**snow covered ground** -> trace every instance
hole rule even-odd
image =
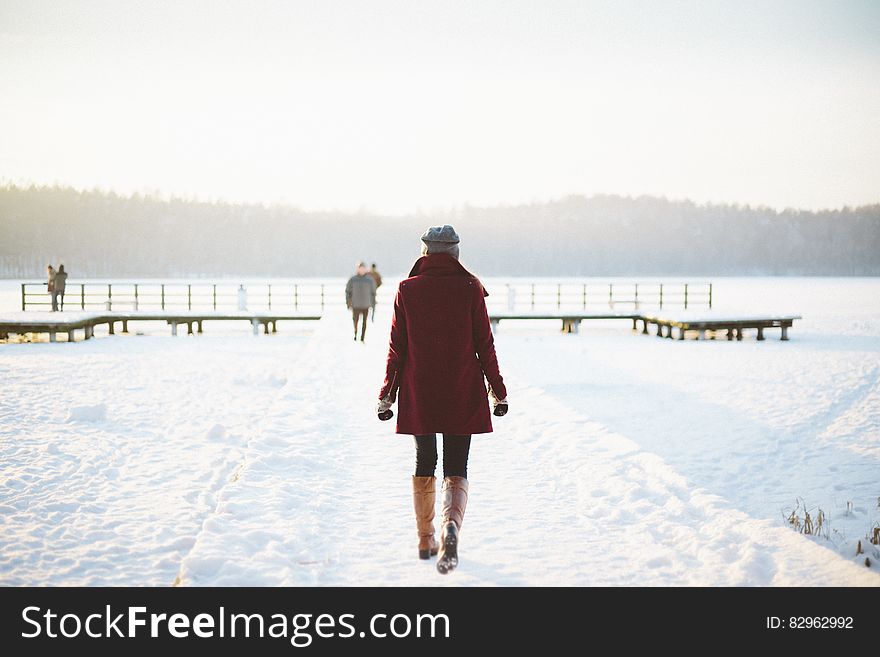
[[[216,507],[216,497],[242,462],[249,436],[258,430],[259,419],[286,383],[292,363],[307,340],[307,334],[285,326],[285,333],[266,340],[252,339],[245,327],[239,336],[166,337],[115,336],[73,344],[0,344],[0,380],[4,385],[0,403],[0,584],[166,585],[172,582],[201,527]]]
[[[393,422],[379,423],[372,410],[381,379],[388,331],[388,305],[382,305],[365,344],[352,343],[344,310],[331,310],[314,328],[279,326],[279,335],[253,338],[243,326],[234,335],[102,337],[88,343],[0,345],[0,469],[0,584],[366,585],[880,585],[877,550],[863,538],[880,516],[880,284],[873,279],[757,279],[717,285],[718,311],[750,309],[802,313],[786,343],[769,330],[766,342],[681,341],[631,334],[629,322],[585,323],[577,335],[559,335],[557,322],[502,323],[496,342],[510,393],[511,413],[496,422],[496,433],[474,438],[469,469],[471,495],[462,534],[461,568],[445,579],[416,555],[410,491],[413,451],[411,438],[393,434]],[[790,529],[783,519],[801,497],[814,515],[822,508],[830,538],[808,538]],[[854,556],[860,537],[868,555]]]

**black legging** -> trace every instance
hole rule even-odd
[[[453,476],[467,477],[467,464],[471,439],[471,435],[453,435],[443,433],[443,471],[444,477]],[[437,452],[436,434],[414,436],[416,449],[416,476],[434,476],[438,457]]]

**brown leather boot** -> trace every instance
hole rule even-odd
[[[442,488],[443,503],[442,508],[440,547],[437,564],[438,573],[446,574],[455,569],[458,564],[457,548],[459,532],[462,524],[468,497],[468,479],[461,477],[444,477]]]
[[[434,476],[427,477],[413,476],[413,499],[419,539],[418,550],[420,559],[427,559],[438,553],[438,545],[434,537],[434,527],[433,522],[435,514],[436,486],[436,480]]]

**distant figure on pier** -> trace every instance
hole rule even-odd
[[[51,298],[51,311],[57,311],[57,299],[54,292],[55,288],[55,282],[56,272],[53,266],[50,263],[47,267],[47,290]]]
[[[382,284],[382,278],[380,273],[378,272],[376,263],[372,263],[371,270],[370,268],[369,274],[375,280],[377,290]],[[372,309],[373,311],[371,316],[373,322],[375,319],[375,303]]]
[[[373,277],[368,273],[365,263],[359,261],[357,265],[356,274],[350,278],[346,286],[346,306],[353,311],[354,340],[357,340],[358,324],[360,319],[362,323],[360,340],[364,343],[367,321],[367,316],[371,307],[375,307],[377,285]]]
[[[459,262],[459,236],[451,225],[430,227],[422,236],[422,256],[415,263],[407,279],[399,284],[394,303],[385,379],[380,391],[377,410],[380,421],[393,417],[391,405],[398,400],[397,434],[413,434],[415,445],[415,472],[412,478],[413,502],[417,526],[419,559],[427,559],[438,554],[436,569],[444,575],[458,566],[459,535],[468,498],[467,464],[472,435],[493,432],[491,413],[502,417],[508,410],[507,393],[499,368],[485,298],[488,294],[479,280]],[[439,544],[434,535],[434,525],[436,493],[437,433],[443,433],[443,477]]]
[[[59,310],[59,299],[60,301],[60,310],[63,311],[64,297],[66,282],[68,275],[65,270],[64,265],[60,264],[54,279],[53,306],[53,310]]]
[[[369,272],[370,276],[375,280],[377,290],[382,284],[382,278],[380,273],[378,272],[376,263],[373,263]]]
[[[238,301],[238,311],[247,311],[247,291],[242,283],[237,291]]]

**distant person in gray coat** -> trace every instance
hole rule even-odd
[[[53,310],[59,310],[59,299],[60,301],[60,310],[63,311],[64,295],[68,275],[65,270],[64,265],[60,263],[58,270],[55,275],[54,283],[53,302]]]
[[[54,291],[55,289],[55,284],[56,272],[53,266],[50,263],[47,267],[47,290],[51,298],[51,311],[57,311],[57,298]]]
[[[365,263],[359,262],[357,266],[356,274],[350,278],[346,286],[346,306],[353,311],[354,340],[357,340],[358,320],[362,322],[360,340],[364,342],[367,323],[367,318],[370,308],[375,306],[377,285],[373,277],[368,273]]]

